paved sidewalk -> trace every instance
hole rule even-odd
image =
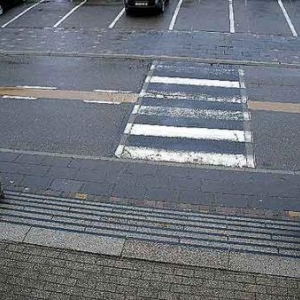
[[[170,57],[175,57],[190,60],[190,59],[228,61],[237,61],[241,64],[244,61],[248,63],[253,62],[280,64],[293,64],[298,66],[300,62],[299,50],[300,46],[300,38],[271,36],[262,36],[251,34],[226,34],[222,33],[162,31],[132,32],[109,30],[105,31],[69,30],[48,28],[42,29],[25,29],[5,28],[0,30],[0,54],[29,54],[78,56],[121,55],[131,57],[135,55],[160,58],[165,56]]]
[[[4,274],[1,278],[0,286],[6,299],[184,299],[295,300],[299,300],[299,250],[300,205],[299,200],[299,172],[263,170],[227,170],[187,166],[156,164],[106,158],[91,159],[51,156],[42,153],[30,154],[2,151],[0,155],[0,171],[6,196],[0,205],[0,258],[1,269]]]
[[[131,204],[143,206],[149,205],[158,208],[179,209],[236,215],[260,216],[270,218],[300,218],[300,203],[299,199],[300,191],[299,183],[300,173],[291,171],[255,170],[214,169],[180,165],[169,165],[146,163],[106,158],[92,159],[87,159],[72,157],[58,157],[41,154],[24,154],[16,152],[0,152],[0,170],[4,188],[12,190],[25,191],[33,193],[43,193],[48,190],[54,195],[71,197],[75,197],[77,193],[97,196],[101,199],[108,202],[118,201],[124,204]]]
[[[5,241],[0,241],[0,286],[1,300],[18,299],[30,300],[45,299],[57,300],[94,299],[139,299],[192,300],[196,299],[211,300],[227,300],[231,299],[250,300],[298,300],[300,296],[300,280],[286,277],[270,276],[197,267],[191,267],[174,264],[157,263],[133,259],[124,259],[116,257],[93,254]]]

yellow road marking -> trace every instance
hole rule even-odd
[[[87,91],[65,90],[48,90],[24,88],[10,87],[0,87],[0,97],[5,95],[9,96],[30,97],[38,98],[55,99],[88,101],[100,102],[103,101],[122,103],[132,103],[136,102],[138,98],[138,94],[133,94],[135,93],[127,94],[114,92],[96,91]]]
[[[254,110],[273,111],[279,112],[294,113],[300,113],[300,104],[294,103],[290,103],[272,102],[252,101],[248,101],[248,107],[250,110]]]
[[[76,193],[75,196],[76,199],[85,200],[86,200],[88,195],[86,194],[80,193]]]
[[[288,211],[288,216],[291,218],[300,218],[300,212],[294,211]]]

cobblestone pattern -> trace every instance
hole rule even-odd
[[[133,205],[183,210],[199,212],[209,212],[230,215],[240,215],[270,218],[287,218],[300,219],[299,184],[299,172],[288,174],[275,174],[222,170],[169,166],[153,164],[103,160],[76,159],[59,157],[0,152],[0,172],[4,189],[23,191],[42,194],[47,193],[59,196],[74,197],[79,193],[90,195],[88,199],[99,201],[121,203]]]
[[[60,29],[25,29],[5,28],[0,30],[0,51],[5,53],[5,51],[45,51],[49,53],[54,53],[67,52],[71,53],[108,54],[154,55],[176,56],[194,58],[236,60],[300,64],[299,50],[300,46],[300,39],[291,37],[262,36],[245,34],[235,34],[235,35],[220,33],[194,32],[178,32],[158,31],[136,32],[126,31],[122,32],[110,31],[66,30]],[[150,50],[148,45],[152,45]]]
[[[80,252],[63,250],[12,242],[0,241],[0,300],[30,299],[73,300],[78,299],[82,300],[89,299],[132,299],[191,300],[195,299],[216,300],[230,299],[251,300],[300,300],[300,279],[242,273],[222,270],[190,267],[184,267],[179,265],[150,262],[135,260],[126,260],[116,257],[104,256]]]

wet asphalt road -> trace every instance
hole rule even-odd
[[[163,61],[155,62],[151,60],[26,56],[0,56],[0,87],[32,86],[40,89],[51,88],[67,92],[72,91],[89,92],[97,90],[142,94],[136,107],[134,103],[123,103],[116,105],[105,103],[89,103],[58,98],[54,100],[46,96],[34,100],[8,98],[2,93],[0,99],[1,114],[0,125],[1,131],[0,148],[93,156],[133,158],[218,165],[233,167],[251,167],[285,170],[300,170],[300,138],[298,132],[300,126],[299,113],[284,111],[290,109],[290,104],[299,104],[300,69],[296,68],[286,68],[200,64],[185,62]],[[290,38],[300,31],[299,4],[295,1],[284,1],[284,7],[289,17],[288,21],[278,1],[234,1],[232,6],[226,1],[187,1],[182,2],[171,1],[164,14],[137,14],[129,17],[120,13],[123,7],[121,1],[90,1],[84,2],[56,1],[28,2],[6,12],[0,19],[0,27],[9,30],[27,28],[48,30],[52,28],[92,31],[112,30],[133,32],[140,31],[166,31],[192,31],[257,34],[270,36],[274,35]],[[281,112],[248,108],[243,101],[285,103]],[[154,62],[155,68],[151,71],[150,67]],[[240,87],[243,80],[245,88]],[[241,79],[241,71],[245,73]],[[231,83],[237,84],[232,88]],[[105,39],[98,42],[105,43]]]
[[[294,31],[300,33],[300,7],[298,1],[283,1],[283,7],[279,5],[280,0],[266,0],[262,1],[252,0],[248,1],[240,0],[234,0],[231,7],[230,1],[187,0],[182,2],[171,0],[163,16],[152,13],[139,13],[132,16],[127,16],[123,13],[118,17],[123,8],[122,1],[108,1],[90,0],[85,3],[78,1],[64,1],[46,0],[33,7],[38,1],[28,0],[25,4],[8,11],[0,18],[0,27],[17,28],[48,28],[55,27],[69,29],[104,30],[110,28],[121,30],[173,30],[219,32],[235,32],[271,35],[293,36]],[[24,14],[19,16],[24,10],[31,8]],[[17,19],[11,22],[17,15]]]

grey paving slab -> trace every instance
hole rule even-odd
[[[24,239],[30,228],[30,226],[20,225],[16,224],[12,224],[8,223],[0,222],[0,239],[2,240],[6,240],[17,241],[22,242]]]
[[[120,255],[124,244],[124,239],[118,238],[114,238],[102,236],[89,235],[82,233],[78,233],[63,231],[49,229],[37,228],[32,228],[28,233],[24,241],[28,243],[31,243],[45,246],[70,249],[95,253],[98,253],[115,256]]]
[[[49,168],[48,166],[33,165],[29,164],[12,163],[6,162],[2,162],[0,166],[0,172],[17,174],[28,175],[44,175],[48,172]]]
[[[16,160],[16,159],[21,155],[17,153],[5,152],[1,152],[0,150],[0,161],[2,162],[6,161],[7,162],[12,162]]]
[[[20,184],[23,179],[24,175],[20,174],[2,173],[1,174],[1,181],[2,185],[6,187],[7,188],[11,186],[11,187],[16,186],[20,186]]]
[[[70,180],[66,179],[54,179],[50,186],[50,189],[62,191],[67,192],[76,192],[80,190],[83,184],[81,181]]]
[[[23,179],[20,184],[20,186],[29,187],[38,189],[43,190],[45,190],[49,188],[53,180],[53,178],[52,177],[36,176],[29,175],[25,175]]]
[[[87,182],[89,183],[84,183],[83,187],[81,188],[81,192],[93,195],[97,195],[110,196],[114,187],[114,183],[105,183]]]
[[[20,154],[15,160],[14,162],[18,163],[39,165],[43,161],[44,157],[40,155],[21,154]]]
[[[52,166],[49,170],[47,174],[47,177],[53,178],[68,179],[75,180],[76,174],[78,173],[78,169],[74,168],[71,168],[67,166],[60,166],[56,165],[55,167]],[[41,163],[44,164],[44,161]]]
[[[125,244],[122,254],[123,257],[129,258],[144,259],[153,261],[168,262],[179,264],[207,267],[225,268],[228,267],[228,258],[229,253],[226,251],[215,251],[205,250],[197,248],[180,246],[174,245],[168,245],[160,243],[150,242],[144,242],[132,240],[127,240]]]
[[[298,258],[289,258],[277,257],[265,255],[260,255],[241,253],[230,252],[229,259],[229,269],[253,273],[257,273],[273,275],[285,276],[299,278],[300,274],[300,262]]]

